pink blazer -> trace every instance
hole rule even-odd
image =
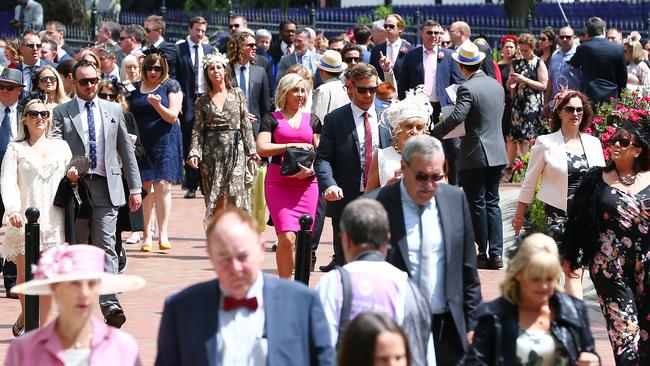
[[[62,350],[59,338],[55,332],[55,320],[44,327],[27,333],[23,336],[14,340],[10,345],[5,362],[5,366],[37,366],[41,365],[56,366],[64,366],[64,350]],[[141,366],[137,342],[132,336],[115,328],[106,325],[95,318],[91,318],[93,331],[91,347],[91,366]]]

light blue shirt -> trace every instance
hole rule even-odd
[[[425,206],[422,214],[423,232],[423,240],[427,242],[431,249],[430,257],[431,271],[430,281],[428,288],[431,295],[430,301],[433,314],[439,314],[447,311],[447,302],[445,285],[446,265],[446,257],[440,219],[434,195],[429,203]],[[400,191],[409,255],[409,260],[411,267],[411,278],[419,284],[421,271],[420,265],[421,261],[420,222],[419,213],[419,205],[414,202],[407,193],[403,179],[400,183]]]
[[[580,70],[573,67],[568,62],[573,56],[575,54],[577,46],[573,45],[569,52],[563,53],[561,48],[558,48],[551,56],[549,68],[549,80],[551,80],[553,84],[551,97],[547,102],[548,106],[552,106],[554,96],[565,86],[569,89],[576,90],[580,90],[581,76]]]

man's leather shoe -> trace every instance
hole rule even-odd
[[[503,264],[502,257],[500,256],[491,256],[489,260],[489,268],[492,269],[497,270],[503,268]]]
[[[315,266],[317,259],[315,252],[312,252],[311,257],[311,272],[314,272],[315,268]]]
[[[188,189],[185,195],[184,196],[185,199],[192,199],[196,197],[196,189]]]
[[[480,269],[489,269],[489,262],[486,254],[479,254],[477,257],[477,268]]]
[[[336,264],[334,259],[332,259],[331,262],[326,265],[319,266],[320,271],[325,273],[331,271],[336,268]]]
[[[121,307],[115,306],[106,313],[104,317],[106,324],[112,326],[116,328],[120,328],[126,321],[125,313]]]
[[[123,273],[126,269],[128,260],[126,252],[123,246],[121,250],[118,254],[118,273]]]

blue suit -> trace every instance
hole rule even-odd
[[[35,70],[31,70],[34,76],[37,70],[46,65],[48,65],[54,68],[59,64],[57,64],[41,59],[39,61],[39,65]],[[17,65],[16,65],[15,69],[21,70],[21,74],[23,71],[24,65],[22,62]],[[30,90],[25,89],[26,92],[30,92],[34,85],[33,80],[32,81],[32,82]],[[25,84],[25,76],[23,73],[23,84]]]
[[[439,48],[437,54],[431,56],[436,58],[437,62],[436,77],[436,90],[441,106],[447,106],[453,104],[451,100],[444,89],[453,84],[460,84],[463,79],[458,66],[451,56],[453,52],[449,49]],[[408,52],[404,58],[401,67],[400,77],[398,80],[398,86],[399,98],[403,100],[406,91],[424,83],[424,74],[423,47],[420,46]],[[439,52],[445,56],[442,59],[438,57]]]
[[[328,326],[322,306],[317,293],[301,284],[264,275],[264,285],[263,289],[265,320],[265,334],[268,344],[267,366],[276,366],[335,365],[335,352],[331,345]],[[217,366],[221,364],[217,354],[217,336],[219,329],[219,308],[221,293],[217,279],[196,284],[166,299],[160,326],[157,345],[158,350],[155,366],[205,366]]]

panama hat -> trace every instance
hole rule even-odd
[[[17,69],[4,68],[0,74],[0,82],[9,83],[18,86],[24,86],[23,81],[23,76],[21,71]]]
[[[456,52],[452,53],[452,58],[457,62],[466,65],[472,65],[479,64],[486,56],[484,52],[480,52],[477,46],[472,42],[468,40],[464,41]]]
[[[36,266],[32,266],[34,276],[33,280],[17,285],[11,289],[12,293],[28,295],[46,295],[51,294],[50,285],[58,283],[81,280],[100,279],[99,295],[112,294],[142,288],[145,284],[145,280],[139,276],[110,274],[104,271],[105,257],[105,252],[97,247],[82,244],[76,245],[69,245],[65,244],[45,251],[41,256]]]
[[[331,50],[326,50],[323,54],[317,66],[321,69],[328,72],[337,73],[343,72],[347,68],[347,64],[342,62],[341,54],[337,51]]]

